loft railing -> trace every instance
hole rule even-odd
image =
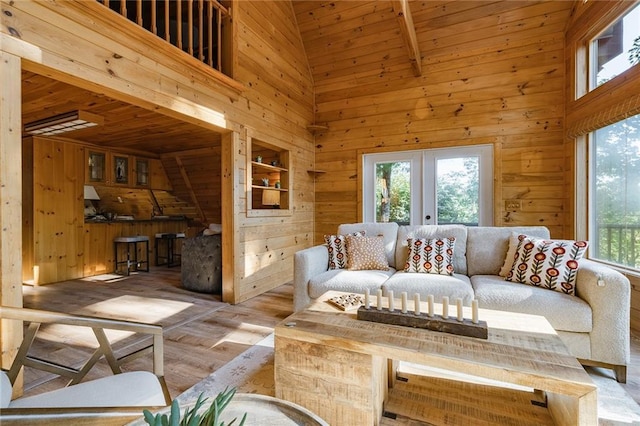
[[[229,10],[216,0],[96,0],[100,3],[154,34],[213,68],[222,71],[222,28],[223,18],[229,14]]]
[[[592,257],[636,269],[640,269],[640,225],[628,225],[598,224],[596,231],[597,238],[592,243],[593,256]]]

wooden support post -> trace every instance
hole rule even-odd
[[[222,258],[222,301],[233,304],[238,303],[237,296],[240,292],[236,290],[236,274],[235,259],[241,259],[239,236],[239,224],[236,219],[241,213],[235,198],[239,192],[240,183],[239,174],[245,169],[239,165],[245,164],[246,159],[238,153],[240,149],[239,133],[235,132],[230,132],[222,135],[221,165],[222,169]]]
[[[392,0],[392,6],[398,20],[400,27],[401,33],[407,48],[410,62],[414,70],[415,77],[418,77],[422,75],[421,64],[421,56],[415,28],[412,17],[409,5],[407,0]]]
[[[22,307],[22,166],[21,129],[21,62],[19,57],[0,50],[0,122],[0,304],[7,306]],[[22,340],[22,322],[2,320],[0,324],[0,343],[2,354],[0,365],[4,368],[8,368],[16,354]]]

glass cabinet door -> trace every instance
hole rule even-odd
[[[87,177],[89,182],[100,183],[106,183],[106,154],[102,152],[89,151],[88,156],[88,169]]]
[[[136,186],[149,186],[149,161],[146,159],[138,159],[138,157],[135,161],[135,170]]]
[[[129,159],[127,156],[123,156],[113,155],[113,167],[114,177],[113,181],[117,184],[127,185],[129,182]]]

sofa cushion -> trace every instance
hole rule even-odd
[[[368,237],[361,237],[346,235],[348,258],[347,269],[352,270],[388,270],[389,266],[386,256],[384,244],[384,240],[382,236]]]
[[[395,259],[395,264],[397,268],[402,268],[407,260],[409,252],[407,242],[407,238],[419,238],[430,239],[454,237],[456,240],[453,258],[453,268],[455,273],[467,275],[467,261],[466,257],[467,235],[467,227],[460,225],[421,225],[417,226],[400,226],[398,230]]]
[[[346,236],[338,234],[339,235],[325,235],[324,238],[327,245],[329,257],[329,269],[346,269],[348,261],[348,256],[346,244]],[[356,232],[348,235],[359,236],[363,236],[365,235],[364,231],[360,232]]]
[[[415,293],[420,294],[422,300],[426,300],[426,295],[433,295],[436,303],[440,303],[443,296],[448,296],[451,301],[461,298],[466,306],[470,306],[474,296],[473,289],[467,276],[460,274],[447,275],[431,274],[407,273],[403,271],[398,271],[382,285],[383,292],[386,296],[388,290],[394,291],[394,295],[399,296],[402,292],[406,292],[411,299]]]
[[[396,269],[395,255],[398,226],[394,221],[389,223],[365,223],[341,224],[338,229],[338,234],[348,234],[360,231],[365,231],[367,236],[382,236],[384,240],[385,252],[389,266]],[[401,267],[404,266],[404,258],[401,264]]]
[[[549,230],[545,227],[541,226],[532,226],[528,227],[469,227],[468,232],[466,252],[467,269],[466,271],[468,276],[479,275],[498,275],[506,257],[508,246],[508,242],[512,232],[548,239],[550,236]]]
[[[523,284],[509,282],[497,275],[474,275],[471,279],[476,298],[479,302],[480,308],[499,310],[545,316],[555,330],[577,332],[592,332],[592,310],[588,303],[582,299],[561,293]]]
[[[575,283],[579,266],[578,262],[582,257],[588,246],[588,242],[582,241],[538,239],[524,235],[518,235],[519,242],[512,268],[505,280],[523,283],[575,296]]]
[[[358,293],[363,294],[365,289],[369,289],[373,295],[389,277],[394,274],[395,270],[391,268],[385,271],[381,270],[365,270],[361,271],[341,270],[329,270],[313,277],[309,280],[308,287],[308,293],[311,298],[317,298],[326,292],[331,290]]]
[[[409,253],[405,263],[404,271],[415,273],[430,273],[437,274],[452,275],[454,271],[453,264],[453,259],[455,244],[455,237],[447,237],[449,238],[428,239],[416,238],[418,239],[409,238],[407,242],[409,250]]]

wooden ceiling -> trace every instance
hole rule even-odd
[[[75,110],[83,110],[104,117],[104,125],[71,132],[59,135],[66,138],[73,139],[125,152],[159,155],[210,146],[219,144],[221,139],[219,134],[192,124],[183,122],[167,116],[122,102],[100,94],[84,90],[31,72],[22,71],[22,87],[23,93],[22,116],[23,123],[27,123]]]
[[[430,72],[440,63],[464,56],[465,51],[475,51],[478,55],[487,54],[487,46],[496,45],[497,38],[506,47],[509,43],[508,34],[512,31],[532,32],[535,38],[535,26],[554,25],[564,28],[571,16],[574,1],[532,0],[481,1],[441,0],[397,0],[363,1],[341,0],[331,1],[293,0],[293,6],[314,82],[316,106],[337,100],[384,92],[387,82],[404,78],[411,84],[407,76],[417,75],[411,62],[412,50],[416,48],[421,58],[421,76],[416,81],[428,81]],[[413,32],[415,47],[407,38],[406,30]],[[487,39],[478,39],[477,34],[481,27]],[[409,9],[403,17],[401,7],[407,4]],[[322,123],[324,118],[321,114],[315,118],[317,123]]]
[[[544,14],[561,11],[553,15],[570,18],[573,1],[480,1],[436,0],[408,1],[409,11],[401,9],[407,6],[404,0],[359,1],[343,0],[326,1],[308,0],[292,0],[293,7],[313,78],[318,123],[340,116],[340,111],[333,111],[325,117],[322,109],[333,109],[329,103],[338,99],[353,98],[367,94],[375,87],[376,92],[384,91],[385,82],[412,74],[422,73],[422,79],[427,78],[431,67],[444,58],[430,54],[437,45],[439,55],[457,56],[460,48],[480,49],[481,40],[466,40],[466,34],[478,34],[471,31],[478,25],[486,26],[489,38],[499,36],[501,27],[509,25],[523,25],[522,31],[527,30],[524,19],[532,14],[541,16],[540,25],[545,25]],[[158,155],[210,146],[220,142],[220,135],[206,129],[66,84],[28,72],[23,72],[23,124],[73,110],[83,110],[103,116],[105,121],[103,126],[67,133],[66,137],[117,149],[157,154]],[[412,62],[412,54],[420,56],[421,71]]]

